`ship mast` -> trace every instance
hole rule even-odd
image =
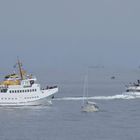
[[[18,63],[19,71],[21,79],[22,80],[23,80],[23,76],[21,66],[21,64],[18,58]]]

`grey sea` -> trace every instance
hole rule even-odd
[[[103,70],[96,70],[89,73],[89,82],[88,86],[89,92],[88,97],[92,100],[97,103],[100,109],[99,112],[87,113],[81,112],[82,99],[83,93],[83,80],[82,76],[74,80],[61,81],[59,84],[60,89],[58,93],[53,100],[53,105],[49,106],[22,107],[12,108],[5,107],[5,108],[0,107],[0,140],[86,140],[140,140],[140,98],[136,97],[126,97],[121,94],[125,91],[125,84],[128,84],[130,82],[134,82],[138,77],[140,75],[138,70],[126,71],[125,70],[121,72],[117,71],[116,72],[112,71],[107,72]],[[111,78],[111,76],[115,76],[115,78]]]

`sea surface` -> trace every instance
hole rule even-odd
[[[81,112],[81,108],[83,95],[83,78],[74,80],[61,81],[59,85],[60,89],[58,93],[53,100],[53,105],[49,106],[20,107],[11,108],[9,107],[0,107],[0,140],[86,140],[140,140],[140,97],[123,96],[122,94],[125,90],[125,85],[131,82],[135,82],[138,78],[140,74],[136,71],[112,72],[98,71],[89,73],[89,77],[88,88],[89,89],[88,98],[92,101],[96,102],[99,107],[99,112],[87,113]],[[115,79],[111,79],[111,76],[115,76]]]

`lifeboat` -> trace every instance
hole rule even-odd
[[[17,74],[8,74],[10,75],[6,75],[4,81],[1,82],[0,85],[8,86],[11,85],[20,85],[19,75]]]
[[[10,79],[8,78],[15,79],[20,77],[16,74],[9,74],[11,75],[7,75],[6,74],[5,79]]]

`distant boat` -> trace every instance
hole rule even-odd
[[[82,107],[80,108],[82,108],[82,112],[95,112],[99,111],[99,108],[95,102],[89,101],[88,100],[88,76],[85,76],[84,83],[83,99]]]
[[[117,78],[114,76],[111,77],[112,81],[113,80]]]

